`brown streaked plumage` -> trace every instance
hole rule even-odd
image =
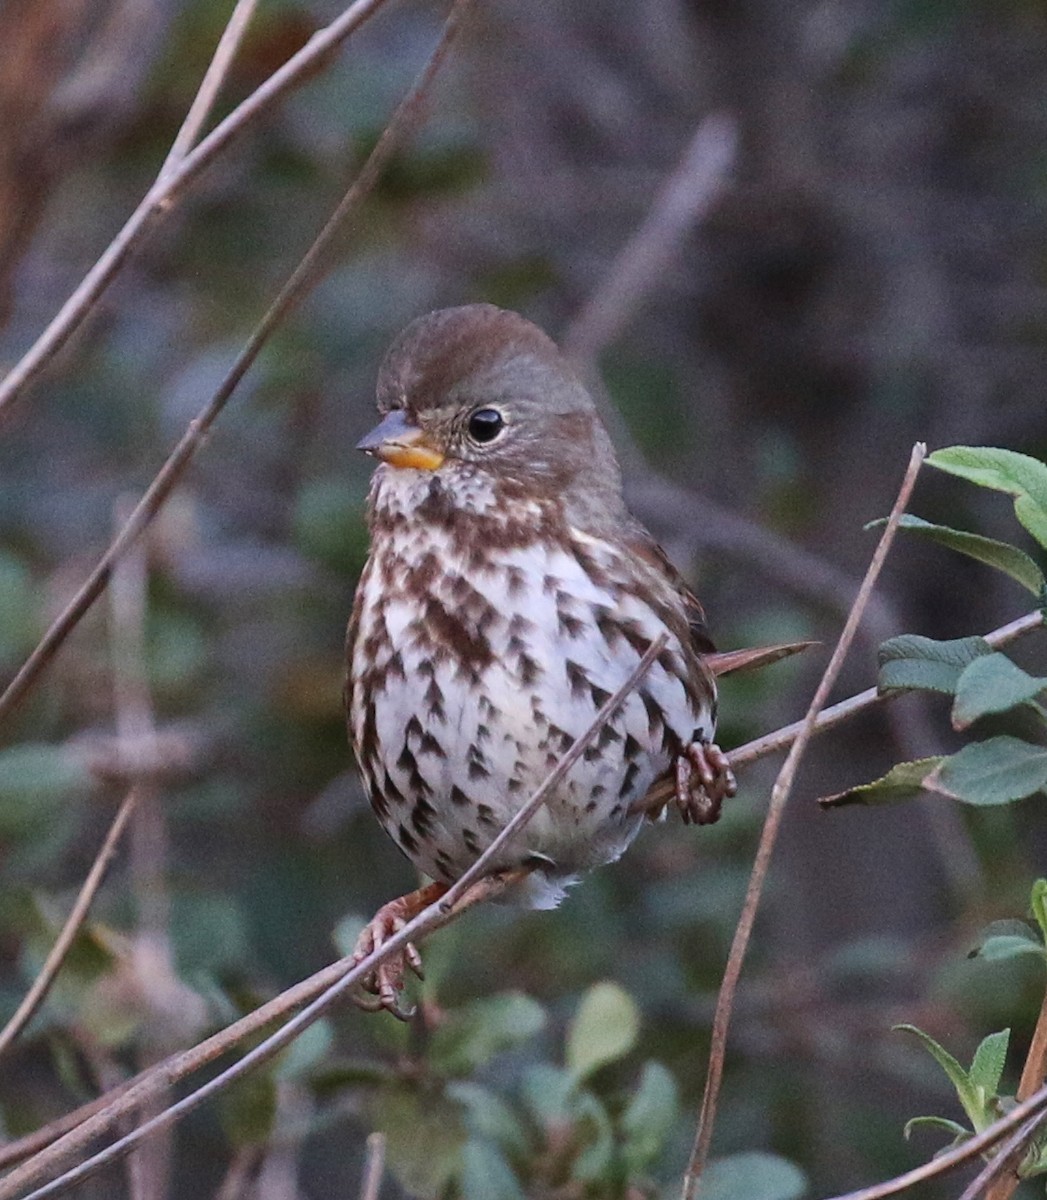
[[[717,687],[707,656],[713,653],[701,607],[660,548],[625,508],[615,453],[590,397],[547,336],[518,315],[485,304],[437,311],[412,323],[395,342],[379,371],[378,406],[384,420],[359,446],[379,459],[370,497],[371,552],[358,586],[348,635],[346,696],[350,733],[375,814],[406,855],[439,885],[448,886],[471,865],[664,631],[670,642],[642,681],[494,869],[530,869],[513,893],[523,904],[551,908],[580,873],[620,857],[643,823],[632,810],[657,780],[672,774],[684,821],[713,822],[735,785],[724,756],[713,743]],[[363,955],[418,910],[414,894],[383,909],[360,942]],[[382,1003],[394,1010],[401,963],[374,981]]]

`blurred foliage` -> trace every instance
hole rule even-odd
[[[648,1],[642,22],[615,0],[483,0],[434,94],[431,117],[343,237],[325,278],[256,364],[150,536],[145,675],[158,729],[174,748],[156,785],[161,837],[129,836],[51,997],[0,1069],[0,1130],[17,1137],[318,969],[380,903],[412,885],[410,872],[372,820],[349,761],[340,702],[343,627],[367,543],[362,519],[369,465],[351,449],[371,423],[376,363],[398,328],[427,308],[479,299],[517,307],[559,337],[638,226],[704,113],[726,109],[740,121],[742,151],[729,192],[673,255],[599,364],[634,484],[666,479],[693,501],[684,510],[637,491],[639,513],[698,587],[720,645],[833,636],[872,543],[858,531],[888,507],[912,442],[994,444],[1041,460],[1047,452],[1043,213],[1047,199],[1047,21],[1026,1]],[[949,702],[1003,753],[1042,743],[1043,638],[959,662],[940,649],[1017,617],[1043,577],[1033,552],[1001,546],[1012,517],[991,489],[1006,475],[1021,518],[1044,506],[1037,478],[1012,478],[1006,450],[993,464],[951,461],[984,489],[923,473],[911,543],[897,545],[883,587],[884,610],[844,685],[858,691],[875,676],[873,644],[908,628],[938,648],[892,658],[909,671],[946,670],[949,695],[916,692],[817,745],[782,838],[735,1018],[707,1200],[771,1200],[856,1187],[915,1164],[926,1149],[902,1141],[905,1116],[950,1104],[949,1082],[888,1031],[901,1015],[961,1062],[1006,1025],[1011,1063],[1025,1055],[1044,989],[1034,954],[997,955],[1011,925],[963,957],[986,921],[1015,921],[1047,851],[1041,794],[1004,805],[869,806],[821,818],[809,797],[883,774],[894,764],[963,755],[939,707]],[[543,1197],[674,1195],[690,1146],[717,986],[747,877],[769,776],[758,767],[714,829],[651,826],[622,862],[586,880],[556,913],[477,911],[430,943],[416,1025],[341,1011],[178,1132],[175,1194],[214,1194],[237,1151],[292,1155],[301,1195],[356,1195],[369,1130],[386,1130],[390,1172],[382,1196]],[[0,430],[0,672],[9,679],[107,544],[118,499],[145,487],[342,191],[433,42],[442,14],[429,3],[390,4],[327,66],[210,166],[130,265],[89,323]],[[19,1],[0,6],[0,367],[13,363],[62,303],[148,186],[190,102],[229,5]],[[105,763],[116,726],[110,616],[100,602],[2,733],[0,757],[0,1022],[15,1010],[69,909],[123,790]],[[723,682],[720,739],[728,747],[798,717],[820,664],[815,655]],[[261,5],[218,108],[224,114],[339,9],[333,0],[275,0]],[[801,549],[831,571],[826,575],[784,568]],[[899,794],[916,796],[927,773],[908,771]]]

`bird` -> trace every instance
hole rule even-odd
[[[369,553],[357,586],[347,636],[346,710],[349,734],[372,809],[391,839],[432,883],[383,906],[361,936],[355,955],[359,962],[445,891],[471,866],[662,635],[668,639],[651,666],[533,818],[492,863],[492,870],[517,873],[508,899],[529,908],[554,908],[581,874],[620,858],[647,820],[644,801],[666,779],[684,822],[712,823],[737,786],[726,756],[715,743],[718,674],[783,650],[715,652],[700,603],[650,533],[626,508],[617,456],[591,396],[550,337],[524,317],[491,304],[470,304],[419,316],[395,339],[378,372],[379,423],[356,447],[378,461],[368,496]],[[376,969],[368,984],[378,1006],[402,1016],[397,999],[407,967],[421,968],[416,949],[412,947]]]

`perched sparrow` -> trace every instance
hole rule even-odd
[[[716,713],[715,667],[701,607],[659,547],[625,508],[615,453],[591,398],[548,337],[526,319],[490,305],[475,305],[434,312],[415,321],[396,339],[377,379],[381,422],[357,447],[380,460],[369,496],[371,551],[359,583],[348,633],[346,697],[350,735],[374,811],[395,843],[435,884],[383,907],[360,941],[359,956],[373,950],[452,883],[474,862],[664,631],[670,640],[649,671],[493,869],[529,868],[513,897],[534,908],[554,907],[582,871],[616,860],[635,838],[644,820],[643,800],[655,783],[669,776],[684,821],[713,822],[736,785],[725,757],[712,740]],[[404,962],[378,970],[373,989],[393,1012]]]

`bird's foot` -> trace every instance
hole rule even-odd
[[[723,800],[736,795],[737,783],[726,754],[713,742],[693,742],[675,760],[675,799],[685,824],[692,823],[702,825],[715,823],[720,817]]]
[[[362,986],[368,996],[353,996],[354,1003],[367,1011],[387,1011],[400,1020],[411,1020],[415,1010],[402,1008],[397,997],[404,986],[404,977],[408,969],[420,978],[424,978],[421,957],[413,943],[407,943],[403,948],[380,964],[364,980]],[[377,951],[412,919],[447,892],[447,884],[433,883],[389,902],[382,906],[361,933],[354,948],[353,959],[358,964]]]

